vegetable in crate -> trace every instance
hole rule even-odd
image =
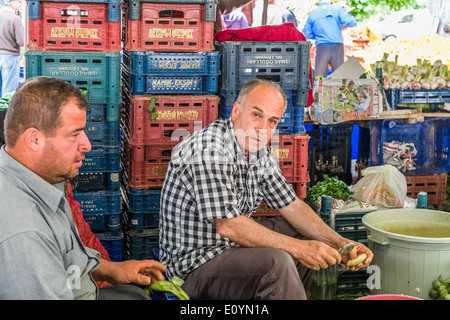
[[[335,178],[331,178],[327,175],[324,175],[325,180],[319,182],[314,186],[307,190],[306,200],[312,204],[317,207],[317,203],[322,195],[329,195],[335,199],[344,200],[348,199],[352,193],[346,183]]]

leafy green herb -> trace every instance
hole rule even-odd
[[[322,195],[328,195],[336,199],[341,200],[345,200],[349,198],[352,194],[347,184],[346,183],[335,178],[331,178],[326,175],[324,175],[325,180],[319,182],[314,186],[307,190],[306,199],[309,202],[313,205],[315,205]]]
[[[155,106],[156,105],[156,101],[158,98],[158,96],[152,96],[152,97],[150,100],[147,111],[150,113],[151,122],[155,121],[157,118],[158,117]]]

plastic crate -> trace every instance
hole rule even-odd
[[[195,94],[200,95],[212,95],[217,94],[218,88],[219,74],[213,75],[189,75],[185,76],[181,75],[131,75],[125,66],[122,70],[124,84],[128,91],[133,95],[147,95],[162,94],[175,95],[184,94],[191,95]]]
[[[125,221],[131,230],[135,230],[141,231],[144,229],[155,228],[159,227],[159,213],[161,189],[132,189],[125,186],[122,189],[122,193],[125,205]]]
[[[117,51],[121,51],[121,39],[122,35],[121,26],[121,3],[115,3],[59,2],[38,1],[28,1],[29,10],[28,29],[29,38],[28,45],[29,50],[50,51],[96,51],[100,52]]]
[[[275,160],[278,161],[279,166],[283,175],[289,183],[292,183],[309,180],[308,167],[308,145],[310,138],[308,135],[302,134],[296,134],[294,135],[279,135],[272,137],[270,144],[270,150]]]
[[[220,53],[216,51],[210,52],[156,52],[130,51],[124,50],[123,55],[123,65],[128,69],[130,74],[143,76],[148,75],[220,75]]]
[[[127,193],[128,199],[128,207],[130,212],[137,213],[159,213],[160,205],[161,189],[133,189],[129,188]]]
[[[88,192],[74,192],[74,199],[80,203],[83,214],[92,213],[116,213],[120,214],[122,210],[121,196],[119,191],[100,190],[102,191]]]
[[[200,4],[205,5],[205,21],[209,21],[214,22],[216,18],[216,4],[219,0],[160,0],[162,1],[154,0],[126,0],[129,4],[128,13],[128,18],[131,20],[139,20],[141,17],[140,10],[141,6],[140,5],[141,2],[163,3],[188,4]]]
[[[121,104],[121,52],[108,52],[104,53],[96,52],[61,52],[39,51],[26,51],[26,78],[30,78],[38,76],[46,76],[60,78],[70,82],[81,89],[87,91],[88,103],[113,104]]]
[[[217,48],[221,52],[222,60],[222,79],[221,88],[225,90],[239,90],[249,81],[254,78],[262,78],[269,79],[278,83],[285,90],[293,90],[297,92],[297,106],[306,106],[308,101],[308,90],[311,89],[311,83],[309,78],[310,62],[310,51],[311,43],[307,41],[291,42],[237,42],[225,42],[217,43]]]
[[[342,236],[346,238],[357,242],[366,243],[367,241],[367,230],[362,222],[362,218],[367,212],[340,213],[336,214],[332,213],[333,200],[331,196],[324,195],[321,200],[321,204],[320,215],[325,222],[333,229]]]
[[[148,96],[131,96],[125,92],[123,96],[123,101],[121,119],[122,137],[127,143],[135,145],[158,144],[175,145],[179,143],[184,136],[198,130],[218,119],[218,108],[219,96],[188,95],[184,96],[174,95]],[[157,118],[152,121],[151,116],[147,109],[154,103]]]
[[[385,154],[383,150],[383,146],[394,141],[397,141],[403,144],[407,143],[413,144],[418,153],[412,158],[415,170],[402,171],[405,175],[412,174],[433,174],[442,173],[450,171],[449,141],[450,133],[450,119],[446,118],[432,118],[422,122],[412,123],[404,123],[398,120],[389,119],[383,120],[374,120],[370,121],[370,128],[371,146],[368,164],[372,166],[382,165],[386,163]]]
[[[331,129],[324,126],[314,126],[313,130],[306,132],[310,136],[309,151],[309,162],[308,167],[311,180],[311,187],[320,181],[324,181],[324,175],[341,180],[348,184],[352,184],[351,161],[351,138],[352,126],[333,125]]]
[[[113,261],[118,262],[122,261],[122,253],[123,237],[124,237],[122,232],[105,232],[103,233],[96,233],[95,235],[99,240],[107,252],[112,262]]]
[[[430,104],[430,111],[439,111],[439,104],[450,103],[450,89],[424,90],[414,90],[394,89],[390,89],[386,91],[387,101],[390,105],[393,110],[401,109],[405,107],[399,105],[405,104],[409,104],[408,108],[414,107],[414,104]]]
[[[169,2],[152,3],[132,1],[125,4],[125,11],[129,12],[129,16],[125,16],[124,43],[124,48],[129,51],[148,51],[171,52],[193,52],[214,51],[213,37],[214,35],[214,21],[207,21],[207,18],[211,20],[212,8],[211,4],[167,3]],[[139,20],[130,19],[130,17],[135,18],[139,16]],[[140,15],[135,12],[140,11]]]
[[[285,111],[277,127],[278,133],[281,134],[292,134],[305,133],[304,119],[305,107],[303,106],[297,106],[297,93],[294,91],[288,90],[285,91],[287,98],[287,106]],[[234,102],[236,101],[239,94],[240,90],[221,90],[221,97],[219,105],[219,118],[225,119],[231,116],[231,114]]]
[[[427,192],[427,204],[433,204],[439,210],[443,210],[446,199],[447,173],[440,173],[442,174],[418,175],[405,175],[406,179],[407,187],[407,196],[412,198],[417,199],[419,192]]]
[[[152,259],[157,260],[157,251],[159,251],[159,229],[145,229],[141,231],[136,231],[124,229],[126,230],[124,244],[125,253],[127,260],[137,260]]]
[[[174,146],[168,145],[155,145],[137,145],[127,146],[123,145],[124,150],[121,154],[124,177],[123,181],[128,183],[129,188],[144,189],[162,187],[168,166],[171,159],[171,153]]]
[[[85,158],[77,176],[73,180],[73,186],[76,191],[88,191],[105,190],[105,189],[113,191],[119,190],[120,184],[120,148],[116,147],[111,148],[94,148],[89,152],[85,154]]]

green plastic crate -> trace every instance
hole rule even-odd
[[[83,90],[87,91],[88,103],[121,103],[121,52],[108,52],[104,53],[94,52],[61,52],[39,51],[26,51],[26,78],[30,78],[38,76],[46,76],[64,79],[70,82]]]

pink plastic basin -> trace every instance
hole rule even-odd
[[[358,300],[423,300],[423,299],[416,297],[406,295],[392,294],[379,294],[375,295],[370,295],[355,299]]]

